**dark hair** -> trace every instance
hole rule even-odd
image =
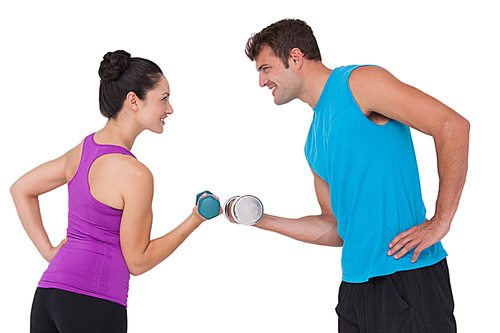
[[[156,64],[149,60],[130,56],[130,54],[122,50],[118,50],[114,52],[109,52],[105,54],[99,68],[99,75],[101,79],[99,91],[99,106],[102,115],[108,118],[116,118],[122,107],[128,93],[133,91],[142,101],[146,96],[148,91],[155,88],[163,74],[160,68]]]
[[[247,43],[245,53],[253,62],[264,46],[269,46],[275,55],[279,57],[287,68],[289,67],[288,60],[292,49],[297,47],[301,50],[307,60],[316,60],[321,61],[321,54],[315,37],[311,28],[303,21],[296,19],[284,19],[273,24],[265,28],[260,32],[251,36]]]

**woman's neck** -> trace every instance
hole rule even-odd
[[[133,145],[137,136],[142,132],[137,130],[127,122],[116,119],[110,118],[104,127],[104,128],[97,132],[95,140],[99,143],[104,144],[111,144],[121,146],[131,151]]]

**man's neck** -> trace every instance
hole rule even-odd
[[[313,109],[315,108],[318,102],[327,81],[332,71],[328,68],[320,61],[306,61],[303,70],[304,70],[303,75],[304,80],[303,91],[300,98],[302,101],[306,103]]]

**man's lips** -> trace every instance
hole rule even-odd
[[[269,88],[272,92],[273,97],[275,94],[275,90],[276,92],[277,85],[273,84],[275,85],[270,85]]]

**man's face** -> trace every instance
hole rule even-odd
[[[262,87],[267,87],[272,90],[272,94],[276,105],[283,105],[298,97],[301,90],[301,81],[299,77],[295,72],[293,66],[286,68],[280,58],[276,56],[269,46],[264,46],[258,56],[255,58],[257,71],[259,72],[259,85]]]

